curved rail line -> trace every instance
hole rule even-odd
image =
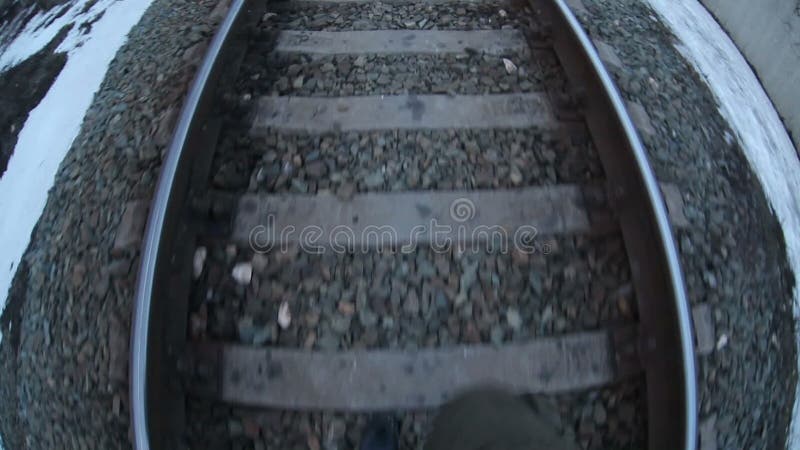
[[[609,193],[619,220],[629,259],[639,306],[640,323],[630,352],[646,372],[649,450],[696,449],[697,419],[697,401],[694,354],[691,325],[683,279],[665,205],[641,143],[619,95],[591,42],[563,0],[545,0],[531,5],[542,10],[551,22],[553,46],[570,82],[588,95],[583,99],[585,117],[606,173]],[[176,374],[170,371],[168,361],[179,361],[182,350],[168,330],[169,302],[154,302],[155,298],[168,299],[168,274],[173,271],[174,237],[179,233],[180,207],[187,199],[192,160],[202,149],[202,136],[209,131],[203,117],[208,113],[228,45],[246,17],[260,17],[259,12],[265,6],[251,0],[234,0],[227,16],[213,39],[184,106],[160,176],[146,231],[135,300],[135,315],[132,329],[130,371],[131,413],[136,448],[142,450],[153,448],[175,448],[178,438],[172,434],[183,418],[167,402],[181,396]]]
[[[621,97],[590,40],[563,0],[548,2],[553,26],[556,51],[571,81],[584,85],[587,92],[597,92],[603,95],[587,96],[586,105],[587,121],[596,144],[610,184],[609,191],[614,195],[621,226],[633,273],[641,320],[639,354],[646,372],[650,449],[695,449],[697,439],[697,387],[691,321],[683,276],[665,205],[644,149],[624,106]]]
[[[154,396],[153,374],[155,370],[153,351],[161,341],[155,334],[151,318],[153,310],[152,301],[159,276],[169,265],[169,243],[165,238],[166,230],[177,228],[177,219],[174,206],[182,199],[176,198],[181,192],[174,188],[180,180],[187,180],[190,163],[188,147],[193,133],[197,134],[200,126],[199,113],[208,107],[212,96],[206,87],[213,85],[212,80],[219,75],[220,68],[218,62],[235,25],[245,10],[245,0],[234,0],[226,17],[215,35],[189,92],[163,165],[150,211],[145,233],[135,300],[135,309],[131,337],[130,385],[131,413],[136,449],[158,448],[158,444],[154,445],[155,428],[160,425],[153,420],[152,407]]]

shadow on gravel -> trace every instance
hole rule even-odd
[[[66,63],[68,57],[63,53],[55,53],[55,50],[65,38],[71,27],[70,25],[63,27],[47,46],[21,63],[5,72],[0,73],[0,178],[4,174],[17,141],[18,135],[28,117],[30,111],[38,105]]]

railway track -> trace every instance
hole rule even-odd
[[[131,357],[131,402],[136,448],[351,448],[369,412],[392,412],[400,423],[401,448],[420,448],[430,412],[465,388],[491,382],[557,405],[561,427],[584,448],[695,449],[696,397],[692,336],[682,278],[669,226],[681,226],[677,213],[671,219],[661,193],[677,187],[657,185],[628,115],[592,44],[561,0],[521,2],[344,2],[329,0],[270,4],[237,0],[215,38],[189,96],[166,159],[148,224],[138,288]]]

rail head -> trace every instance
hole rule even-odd
[[[199,126],[198,111],[210,96],[208,88],[214,73],[219,71],[219,58],[248,0],[233,0],[227,15],[212,40],[188,94],[162,167],[150,211],[143,242],[139,272],[134,300],[135,306],[131,331],[129,376],[132,424],[136,450],[147,450],[151,448],[151,428],[148,399],[148,390],[153,381],[147,376],[152,361],[149,352],[150,343],[154,338],[151,321],[155,285],[160,271],[164,271],[168,264],[167,257],[169,253],[165,247],[168,243],[162,238],[165,228],[174,225],[176,211],[174,186],[182,171],[186,171],[188,159],[184,151],[187,142]]]
[[[643,146],[616,87],[588,36],[564,0],[546,0],[541,3],[531,0],[532,7],[543,6],[547,17],[552,21],[554,47],[570,81],[592,94],[585,99],[586,119],[597,148],[618,207],[617,211],[631,265],[634,285],[638,299],[641,323],[639,353],[646,373],[649,428],[649,449],[695,450],[697,443],[697,391],[693,340],[688,301],[678,255],[665,204]]]

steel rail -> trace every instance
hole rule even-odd
[[[531,0],[532,7],[543,6],[546,17],[552,21],[552,37],[556,54],[573,86],[583,87],[586,119],[606,173],[609,193],[615,205],[630,262],[634,285],[639,303],[640,325],[638,340],[635,344],[646,375],[648,414],[648,450],[695,450],[697,443],[697,392],[692,327],[683,277],[666,207],[644,149],[619,93],[591,41],[564,0],[547,0],[541,3]]]
[[[591,88],[592,96],[587,97],[587,122],[594,138],[610,183],[609,189],[616,202],[640,306],[641,326],[639,331],[638,354],[646,371],[648,392],[649,450],[672,449],[694,450],[696,446],[697,418],[697,401],[694,358],[690,317],[680,265],[665,206],[643,148],[615,87],[587,36],[563,0],[546,0],[542,4],[555,24],[553,36],[556,52],[573,84]],[[175,232],[180,215],[176,206],[187,192],[174,188],[188,178],[191,141],[201,133],[202,109],[208,109],[211,81],[220,71],[220,57],[237,23],[252,0],[234,0],[229,12],[213,40],[191,88],[163,165],[146,230],[135,299],[135,308],[131,339],[130,383],[131,413],[136,449],[169,448],[163,429],[155,431],[151,413],[156,409],[152,403],[166,388],[158,384],[167,382],[158,366],[164,355],[162,330],[154,324],[159,318],[152,313],[164,305],[152,303],[163,286],[164,272],[171,268],[172,242],[168,237]]]
[[[150,419],[149,391],[156,382],[165,382],[150,377],[153,367],[152,355],[149,351],[155,334],[151,324],[152,303],[159,274],[169,266],[169,243],[162,239],[165,229],[175,226],[176,214],[175,202],[176,192],[173,188],[179,178],[186,177],[188,155],[184,150],[191,137],[200,126],[200,119],[197,113],[209,99],[208,83],[220,69],[218,61],[234,26],[244,9],[246,0],[234,0],[227,15],[211,42],[195,78],[184,105],[163,165],[150,211],[145,234],[135,298],[135,309],[131,333],[130,386],[131,415],[136,449],[163,448],[164,436],[157,436],[154,444]]]

